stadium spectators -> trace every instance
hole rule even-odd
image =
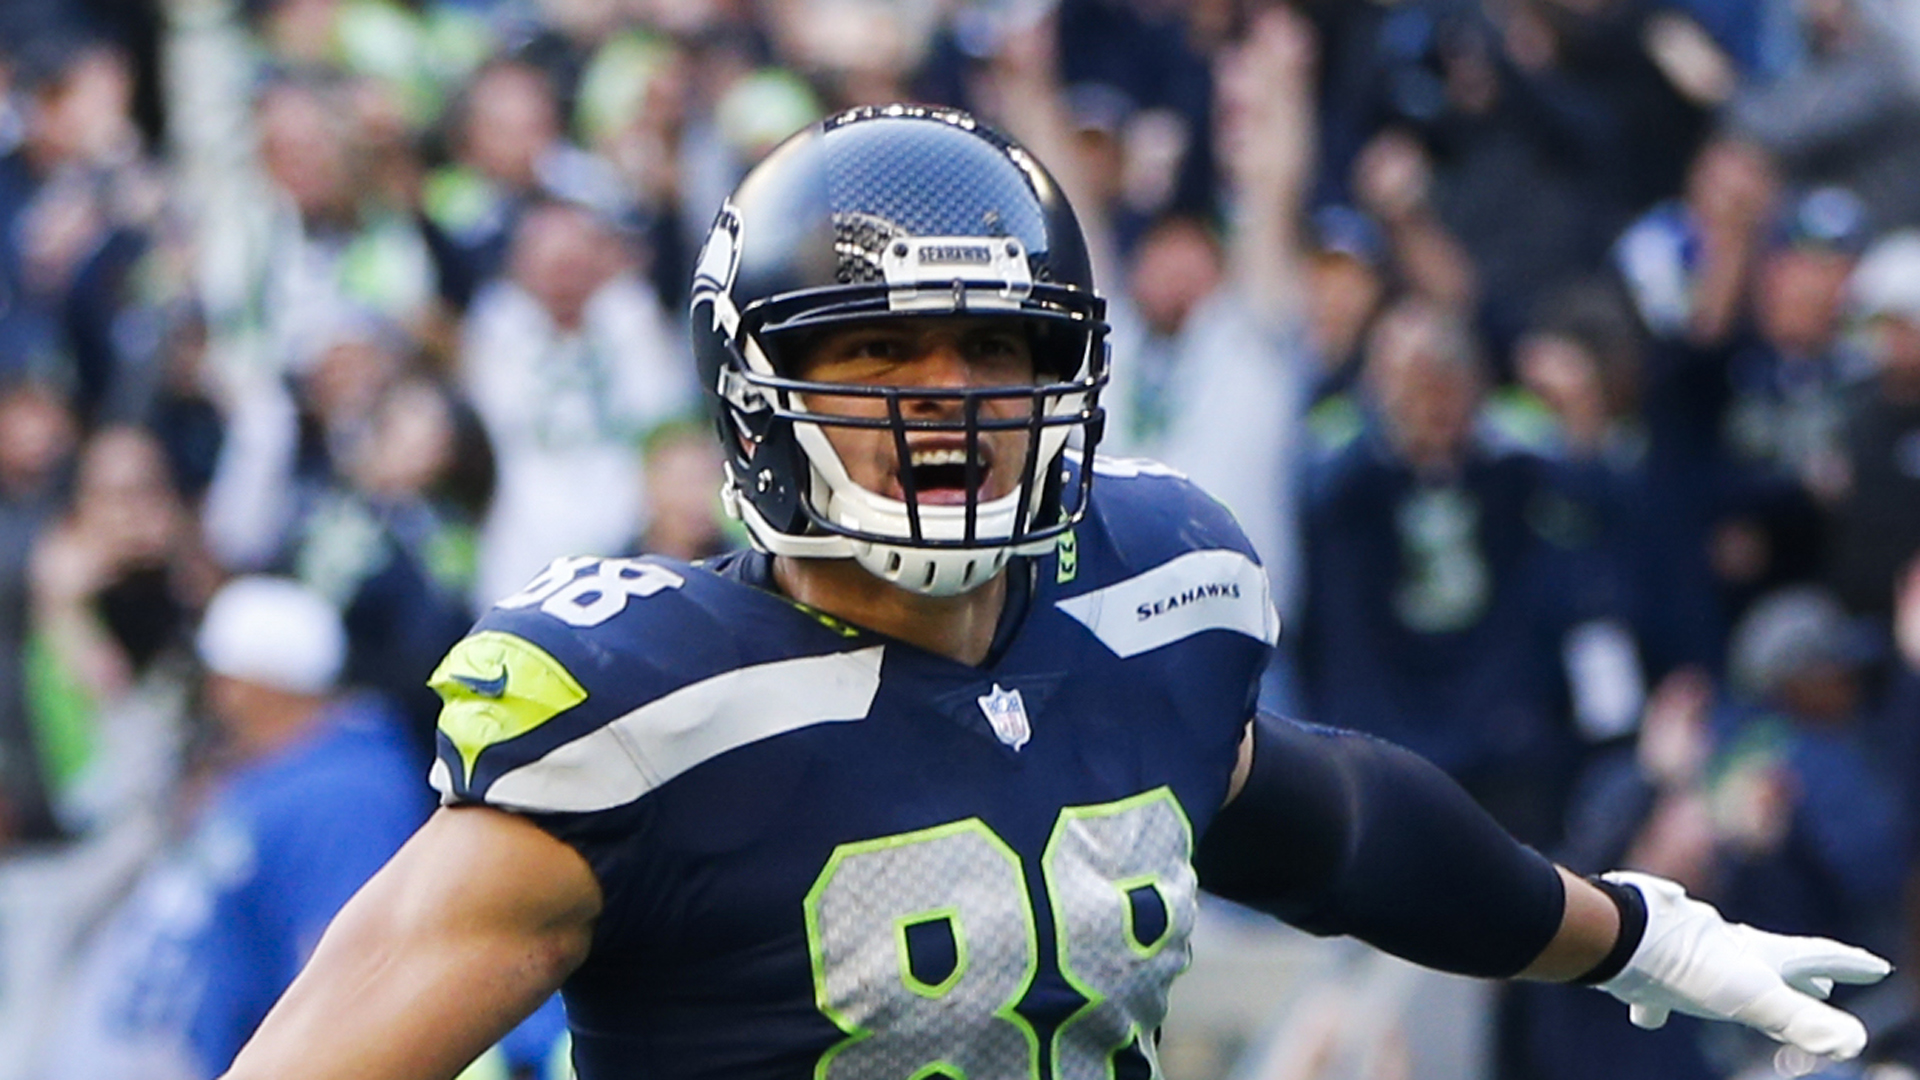
[[[29,604],[28,635],[21,658],[26,696],[40,767],[61,824],[73,834],[104,827],[170,791],[182,754],[188,673],[183,664],[188,632],[211,584],[210,570],[157,439],[139,427],[117,426],[97,430],[80,449],[71,507],[38,534],[28,564]]]
[[[62,511],[62,479],[79,435],[66,397],[54,385],[14,372],[0,392],[0,743],[4,774],[0,789],[6,846],[22,840],[46,840],[58,834],[39,746],[31,727],[35,713],[29,706],[23,657],[29,635],[29,558],[41,530]]]
[[[499,483],[483,526],[474,598],[481,606],[510,593],[562,551],[613,549],[627,539],[646,514],[635,444],[647,426],[690,407],[691,371],[654,295],[633,272],[616,234],[593,212],[575,204],[551,203],[528,209],[515,230],[508,274],[476,299],[466,325],[456,377],[493,441]]]
[[[1818,586],[1795,586],[1765,596],[1749,610],[1733,634],[1730,678],[1723,691],[1696,668],[1669,675],[1652,697],[1634,751],[1605,758],[1582,780],[1567,855],[1580,866],[1619,860],[1686,881],[1690,890],[1747,919],[1897,945],[1901,893],[1913,828],[1908,795],[1913,717],[1885,710],[1866,694],[1865,676],[1880,641]],[[1605,1017],[1578,995],[1530,989],[1523,993],[1526,1055],[1543,1076],[1611,1076],[1625,1059],[1643,1075],[1698,1077],[1724,1076],[1751,1047],[1716,1042],[1693,1020],[1621,1051],[1626,1057],[1601,1066],[1619,1041],[1607,1037]]]
[[[1871,250],[1856,271],[1850,287],[1853,312],[1864,321],[1871,375],[1850,391],[1846,417],[1844,481],[1833,509],[1834,536],[1827,560],[1828,578],[1850,610],[1890,625],[1894,609],[1893,584],[1920,546],[1920,233],[1908,230],[1889,235]]]
[[[411,782],[418,760],[398,722],[377,699],[333,694],[346,653],[345,632],[328,601],[287,579],[247,577],[232,581],[213,597],[195,635],[196,653],[206,672],[202,698],[219,735],[208,772],[182,806],[188,821],[180,837],[162,849],[83,949],[66,1005],[55,1014],[37,1075],[107,1080],[117,1077],[205,1077],[223,1070],[312,951],[332,915],[425,818],[432,799]]]
[[[711,467],[677,422],[692,400],[680,322],[697,239],[745,166],[826,108],[898,97],[967,106],[1035,148],[1080,208],[1115,328],[1107,448],[1169,459],[1232,506],[1264,554],[1304,669],[1271,687],[1313,719],[1385,731],[1435,755],[1536,840],[1562,833],[1561,803],[1591,808],[1612,749],[1673,737],[1685,689],[1726,683],[1733,628],[1775,590],[1819,580],[1888,635],[1898,627],[1896,581],[1920,551],[1919,306],[1912,226],[1920,221],[1920,11],[1909,0],[1422,0],[921,2],[212,0],[0,5],[0,705],[0,905],[10,864],[57,840],[84,851],[128,804],[178,784],[191,727],[182,632],[221,578],[266,570],[294,574],[344,614],[347,680],[426,726],[433,659],[468,619],[561,553],[717,550]],[[1891,652],[1854,673],[1875,728],[1920,730],[1920,714],[1896,707],[1912,676]],[[1681,1023],[1649,1041],[1643,1075],[1725,1077],[1746,1059],[1662,1050],[1691,1038]],[[1584,1077],[1576,1053],[1525,1058],[1538,1080]],[[1454,340],[1485,342],[1480,362],[1414,364]],[[1549,1006],[1527,1019],[1526,1039],[1581,1030]],[[1802,895],[1821,875],[1787,859],[1777,895]],[[9,1048],[0,1044],[0,1080],[23,1080]],[[1704,719],[1706,757],[1731,753]],[[124,722],[154,738],[97,734]]]
[[[1411,747],[1446,769],[1515,834],[1540,845],[1556,839],[1574,747],[1565,709],[1559,654],[1571,611],[1556,600],[1567,571],[1554,549],[1548,503],[1564,502],[1581,488],[1554,463],[1511,445],[1482,422],[1482,407],[1490,376],[1484,356],[1462,317],[1423,301],[1405,301],[1383,314],[1368,343],[1359,426],[1317,463],[1308,482],[1304,515],[1307,609],[1295,633],[1306,712],[1321,722],[1363,730]]]
[[[1795,5],[1804,57],[1798,65],[1774,78],[1745,85],[1730,104],[1727,119],[1730,129],[1755,141],[1779,159],[1790,181],[1803,186],[1840,185],[1859,192],[1878,221],[1891,225],[1920,225],[1920,195],[1909,180],[1920,167],[1920,88],[1913,83],[1913,55],[1906,50],[1890,8],[1859,0],[1813,0]]]

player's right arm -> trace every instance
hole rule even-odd
[[[523,818],[485,806],[443,808],[341,909],[306,966],[225,1074],[225,1080],[432,1080],[453,1077],[546,999],[586,957],[603,898],[597,880],[579,853]]]
[[[1634,1024],[1659,1028],[1671,1012],[1741,1023],[1811,1053],[1850,1058],[1862,1052],[1868,1033],[1857,1018],[1824,1003],[1836,982],[1872,983],[1890,972],[1886,960],[1835,940],[1775,934],[1727,921],[1712,906],[1687,896],[1680,885],[1644,874],[1618,871],[1585,881],[1513,840],[1438,768],[1402,748],[1366,736],[1259,716],[1249,725],[1229,804],[1213,821],[1195,857],[1203,887],[1278,915],[1312,932],[1350,934],[1419,964],[1462,974],[1578,982],[1599,987],[1630,1006]]]

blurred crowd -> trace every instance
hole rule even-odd
[[[717,205],[748,165],[795,128],[846,106],[908,99],[964,106],[1028,144],[1080,210],[1113,323],[1106,451],[1166,460],[1225,501],[1260,548],[1289,627],[1264,692],[1275,710],[1389,736],[1438,761],[1518,835],[1584,872],[1630,864],[1675,878],[1739,919],[1866,943],[1908,965],[1920,956],[1920,4],[1914,0],[4,0],[0,5],[0,1047],[0,1077],[212,1076],[346,896],[427,811],[424,777],[436,704],[426,678],[478,611],[563,553],[710,555],[740,542],[717,510],[718,467],[681,333],[690,268]],[[1684,1020],[1636,1037],[1599,995],[1541,988],[1504,996],[1488,1072],[1518,1080],[1807,1074],[1817,1068]],[[1913,985],[1900,978],[1865,1002],[1876,1068],[1920,1068]],[[550,1039],[530,1037],[498,1069],[542,1069]]]

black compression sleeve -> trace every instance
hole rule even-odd
[[[1559,928],[1565,903],[1564,885],[1550,861],[1511,838],[1442,771],[1406,749],[1366,736],[1262,715],[1256,717],[1252,771],[1239,796],[1217,816],[1201,841],[1196,862],[1203,888],[1277,916],[1315,934],[1349,934],[1425,967],[1480,977],[1511,977],[1539,955]]]

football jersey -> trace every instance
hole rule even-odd
[[[1154,1076],[1154,1040],[1171,981],[1186,965],[1195,911],[1194,840],[1221,804],[1278,622],[1257,560],[1228,513],[1179,476],[1153,464],[1100,461],[1090,512],[1047,556],[1014,561],[1007,614],[989,660],[971,667],[802,606],[771,589],[766,555],[747,552],[703,567],[659,559],[562,559],[487,613],[433,674],[444,701],[434,782],[448,804],[481,803],[525,815],[583,854],[605,894],[589,957],[562,989],[582,1080],[646,1077],[1011,1080]]]

